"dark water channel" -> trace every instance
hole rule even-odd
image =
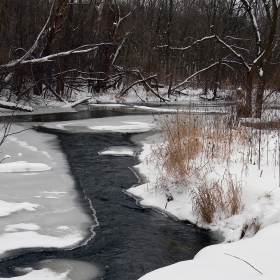
[[[138,183],[136,176],[129,168],[138,163],[134,157],[118,157],[98,155],[98,152],[108,147],[118,145],[136,147],[135,143],[131,142],[129,134],[111,133],[68,133],[45,130],[41,132],[54,133],[58,136],[61,147],[66,155],[73,175],[76,181],[76,186],[81,198],[85,211],[92,214],[88,201],[84,199],[85,195],[89,199],[95,211],[99,224],[94,230],[96,234],[87,245],[71,250],[40,251],[22,254],[15,258],[0,262],[0,277],[9,277],[13,275],[12,267],[35,266],[40,261],[51,259],[71,259],[100,264],[105,271],[104,280],[134,280],[155,269],[183,260],[192,259],[199,250],[206,246],[220,242],[218,236],[206,230],[202,230],[186,222],[177,222],[150,209],[145,209],[136,205],[135,200],[123,193],[123,191]]]

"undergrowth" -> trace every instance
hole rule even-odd
[[[269,162],[268,158],[273,160],[276,168],[279,162],[278,157],[278,139],[276,131],[259,130],[252,127],[239,125],[233,126],[229,115],[204,115],[192,114],[189,112],[178,112],[177,114],[169,115],[160,115],[154,119],[161,130],[161,143],[154,144],[150,155],[148,161],[154,165],[158,176],[155,186],[158,190],[162,189],[169,190],[171,185],[174,189],[179,186],[190,194],[192,202],[192,210],[199,223],[212,223],[220,219],[223,219],[239,213],[243,210],[242,197],[242,185],[248,173],[250,163],[260,166]],[[242,168],[239,181],[230,172],[232,164],[239,164]],[[211,178],[212,174],[217,175],[215,179]],[[274,147],[271,143],[271,140],[275,142]]]

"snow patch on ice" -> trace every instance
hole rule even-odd
[[[0,254],[11,250],[27,248],[62,248],[72,246],[82,241],[83,237],[80,233],[71,234],[59,237],[38,234],[37,232],[31,231],[27,231],[23,232],[5,233],[0,236]]]
[[[0,217],[2,217],[10,215],[11,213],[23,210],[30,211],[35,211],[40,205],[26,202],[18,203],[12,202],[8,202],[1,200],[0,201]]]
[[[98,126],[88,127],[92,130],[99,131],[111,131],[124,133],[135,132],[145,132],[150,130],[155,127],[155,125],[141,122],[130,122],[122,121],[123,125],[112,125]]]
[[[60,226],[56,228],[59,230],[68,230],[70,228],[67,226]]]
[[[16,224],[8,225],[6,226],[5,231],[10,232],[14,232],[20,230],[35,231],[40,229],[41,227],[35,224],[31,223],[19,223],[21,224]]]
[[[5,163],[0,165],[0,172],[3,173],[22,172],[41,172],[51,170],[51,167],[45,164],[41,163],[30,163],[23,161],[17,161],[19,162]]]
[[[104,155],[121,156],[134,156],[135,152],[131,148],[123,146],[113,146],[108,148],[107,148],[103,151],[98,152],[99,155]]]

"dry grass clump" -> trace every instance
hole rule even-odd
[[[250,136],[241,129],[229,129],[228,125],[229,121],[227,116],[221,116],[197,115],[179,112],[178,114],[160,116],[155,119],[162,132],[161,135],[163,139],[162,143],[153,146],[151,157],[149,159],[155,166],[161,178],[157,185],[160,187],[164,186],[165,178],[174,182],[179,182],[188,187],[190,181],[192,181],[196,178],[201,178],[201,172],[205,173],[212,171],[213,167],[216,162],[221,162],[228,164],[233,153],[234,145],[232,145],[233,140],[238,142],[238,147],[244,146]],[[243,160],[244,164],[249,160]]]
[[[255,235],[261,228],[262,224],[261,223],[257,217],[256,217],[248,221],[244,224],[242,228],[241,233],[240,239],[244,238],[245,237],[251,237]]]
[[[214,180],[209,182],[205,181],[198,185],[196,189],[192,193],[192,209],[193,213],[197,218],[199,223],[206,223],[210,224],[215,221],[223,218],[224,219],[236,214],[240,214],[243,209],[242,199],[242,190],[240,185],[231,178],[230,174],[227,174],[226,178],[223,178],[223,180]]]
[[[179,113],[174,115],[167,115],[163,117],[159,117],[157,121],[162,132],[162,136],[164,140],[162,144],[155,145],[152,151],[151,160],[155,162],[156,167],[162,174],[174,179],[176,181],[185,181],[187,177],[197,169],[193,161],[202,150],[201,138],[203,129],[202,124],[198,117],[189,118],[186,114]]]

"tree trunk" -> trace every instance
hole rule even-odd
[[[259,77],[258,82],[258,86],[256,96],[255,113],[255,117],[257,118],[261,118],[263,106],[264,94],[265,84],[265,80],[263,76],[264,75],[260,76]]]
[[[246,90],[245,103],[241,117],[251,117],[252,115],[252,103],[253,85],[253,73],[251,70],[249,73],[248,71],[246,82],[245,88]]]

